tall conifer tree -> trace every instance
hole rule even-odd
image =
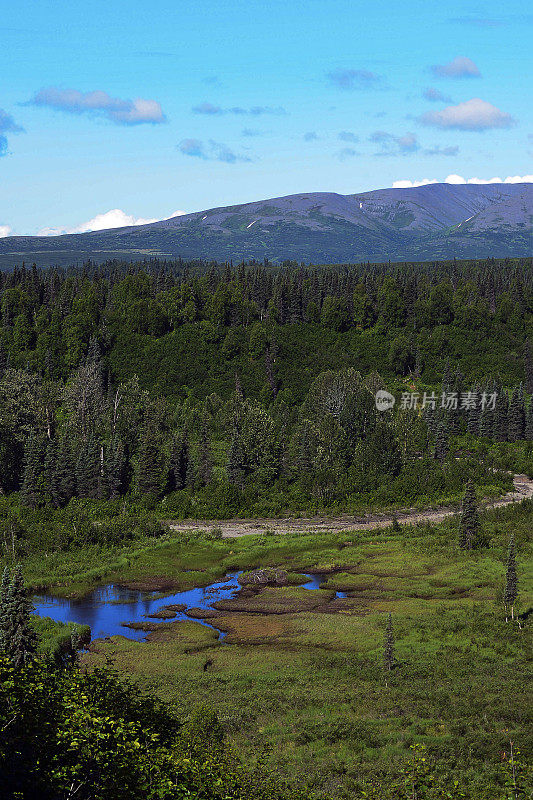
[[[511,618],[514,619],[514,606],[518,592],[518,587],[516,567],[516,549],[514,535],[511,535],[509,542],[507,558],[506,581],[504,596],[504,602],[507,610],[511,610]]]
[[[508,436],[509,440],[515,442],[523,439],[525,431],[525,419],[524,398],[522,385],[514,390],[509,404],[508,421]]]
[[[24,504],[31,508],[36,508],[44,498],[43,482],[44,464],[44,450],[42,437],[32,431],[25,443],[24,456],[23,479],[21,490],[21,496]]]
[[[16,667],[21,667],[33,660],[37,651],[37,635],[31,623],[31,612],[35,609],[27,595],[20,566],[16,566],[9,586],[4,591],[4,580],[2,584],[2,606],[0,614],[0,640],[3,650],[12,661]]]
[[[155,425],[149,420],[145,425],[142,431],[138,457],[138,464],[137,483],[139,491],[143,494],[158,496],[162,490],[163,472],[163,467],[162,452],[160,447],[159,438],[155,429]]]
[[[384,666],[387,671],[391,671],[395,665],[394,638],[392,623],[392,615],[389,613],[385,632],[383,652],[384,662]]]
[[[480,524],[477,500],[475,489],[471,480],[466,485],[465,492],[462,503],[462,509],[460,523],[460,539],[459,541],[461,549],[469,550],[474,548],[478,543],[480,532]]]

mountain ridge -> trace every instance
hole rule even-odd
[[[49,237],[16,236],[0,239],[0,266],[7,268],[23,261],[34,261],[40,266],[69,263],[89,259],[98,263],[113,257],[134,261],[146,257],[227,260],[267,259],[275,263],[290,260],[319,263],[433,260],[445,258],[516,257],[533,255],[533,183],[510,184],[428,184],[420,187],[380,189],[346,195],[330,192],[303,193],[204,210],[144,225]]]

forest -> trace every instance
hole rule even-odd
[[[333,696],[332,669],[342,682],[354,681],[355,662],[369,693],[372,681],[384,686],[371,663],[383,656],[391,674],[384,685],[407,715],[424,714],[401,680],[422,686],[435,663],[432,660],[453,629],[463,644],[454,646],[449,676],[465,681],[465,657],[494,670],[492,659],[501,661],[502,695],[508,699],[524,665],[523,643],[530,601],[523,582],[520,626],[493,615],[492,604],[512,606],[509,566],[517,558],[520,576],[531,532],[531,501],[513,510],[481,511],[481,506],[513,490],[512,474],[533,477],[533,259],[306,267],[151,260],[49,269],[23,266],[0,274],[0,562],[7,570],[0,604],[0,651],[16,616],[28,630],[28,590],[76,595],[107,580],[171,574],[175,585],[187,585],[192,571],[204,585],[229,569],[286,568],[290,575],[313,570],[332,574],[320,588],[326,603],[328,588],[347,592],[354,601],[356,589],[368,604],[362,649],[345,654],[351,646],[337,614],[314,614],[341,627],[326,648],[331,670],[316,666],[317,683]],[[38,762],[43,787],[52,774],[54,785],[43,798],[517,798],[525,768],[512,755],[499,772],[486,764],[495,761],[501,743],[461,725],[461,710],[446,730],[446,740],[438,746],[436,693],[428,701],[427,721],[400,746],[391,729],[385,736],[367,719],[339,729],[329,743],[358,738],[365,743],[347,761],[344,779],[304,782],[302,762],[311,753],[328,769],[326,754],[312,749],[319,736],[310,719],[294,746],[307,755],[275,755],[284,734],[271,732],[266,722],[271,753],[249,752],[239,737],[254,741],[254,723],[244,714],[234,730],[212,712],[228,703],[220,684],[205,683],[180,697],[119,641],[105,658],[117,659],[118,673],[94,652],[79,670],[75,629],[49,629],[45,621],[31,622],[40,640],[29,638],[29,663],[0,655],[0,766],[7,771],[9,750],[19,752],[11,797],[28,797],[29,764]],[[399,510],[463,506],[462,534],[452,521],[412,528],[393,526],[391,538],[376,543],[374,534],[313,538],[290,535],[285,546],[269,543],[269,536],[230,545],[209,529],[209,519],[394,514]],[[275,670],[293,669],[282,659],[291,651],[311,670],[321,646],[311,624],[308,644],[281,629],[268,645],[272,671],[259,687],[266,704]],[[169,655],[194,687],[196,663],[192,655],[214,645],[191,628],[185,648]],[[250,626],[254,614],[279,614],[268,591],[285,594],[303,620],[311,609],[300,607],[302,589],[265,589],[263,610],[252,604],[238,617]],[[369,570],[370,585],[359,584],[357,558],[389,555],[392,573]],[[245,660],[257,644],[256,631],[223,619]],[[393,627],[384,629],[382,597],[376,598],[376,574],[382,595],[398,605],[392,608],[401,668],[395,669]],[[449,619],[426,621],[420,598],[430,603],[457,601]],[[205,533],[192,537],[172,532],[171,522],[207,520]],[[462,750],[461,767],[452,771],[454,735],[463,744],[471,736],[469,757]],[[512,701],[511,724],[523,739],[524,721]],[[79,777],[83,770],[95,770],[93,795]],[[113,765],[106,763],[105,737],[119,753]],[[504,601],[502,564],[507,563],[510,602]],[[476,619],[475,649],[463,631]],[[506,716],[495,699],[490,714],[499,722]],[[123,682],[131,656],[135,665],[133,683]],[[386,393],[393,402],[380,411],[377,393]],[[425,549],[434,560],[415,569]],[[247,698],[259,718],[259,696]],[[246,701],[246,683],[232,686]],[[326,713],[338,719],[341,700]],[[288,636],[291,644],[278,651],[275,644]],[[94,727],[83,726],[83,714],[89,713]],[[81,742],[79,760],[69,742]],[[239,741],[245,761],[231,749]]]

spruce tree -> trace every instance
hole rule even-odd
[[[228,454],[227,467],[227,473],[229,482],[233,485],[243,489],[245,479],[247,472],[247,460],[242,440],[242,436],[238,428],[235,428],[233,434]]]
[[[486,407],[481,411],[480,426],[480,436],[486,438],[493,439],[494,421],[494,412],[487,407]]]
[[[499,442],[504,442],[508,440],[508,399],[507,395],[504,391],[500,390],[497,397],[495,412],[494,427],[494,439]]]
[[[76,473],[77,493],[79,497],[91,499],[98,499],[101,495],[101,481],[102,483],[101,468],[100,445],[95,437],[91,435],[80,449],[76,465]]]
[[[44,500],[43,481],[44,466],[43,462],[44,458],[44,450],[42,437],[32,431],[26,441],[24,451],[24,456],[23,479],[21,490],[21,498],[24,504],[31,508],[37,508],[40,503]]]
[[[479,436],[480,418],[481,413],[480,410],[480,390],[478,386],[475,386],[473,393],[473,402],[468,411],[467,432],[475,436]]]
[[[6,635],[5,633],[8,629],[8,615],[7,611],[8,607],[9,589],[10,589],[11,577],[9,568],[6,566],[3,571],[2,576],[2,580],[0,586],[0,651],[5,650],[5,643]]]
[[[526,340],[524,347],[524,368],[526,379],[526,389],[529,394],[533,394],[533,340]]]
[[[389,612],[385,634],[383,652],[384,662],[384,666],[387,671],[391,671],[395,665],[394,640],[394,636],[392,624],[392,616]]]
[[[514,619],[514,606],[517,596],[518,590],[516,566],[516,551],[514,535],[511,535],[509,542],[507,558],[506,583],[504,594],[504,601],[506,608],[511,610],[511,618]]]
[[[198,476],[203,486],[209,484],[212,478],[213,466],[212,460],[211,445],[207,423],[204,419],[201,429],[199,445],[198,446]]]
[[[525,418],[524,399],[522,385],[514,390],[509,404],[508,421],[508,435],[509,441],[515,442],[523,439],[525,430]]]
[[[57,449],[57,454],[55,474],[53,481],[54,490],[56,495],[53,499],[55,504],[60,507],[66,505],[76,493],[76,469],[69,440],[66,436],[61,439]]]
[[[47,491],[54,505],[58,507],[61,505],[59,501],[59,488],[57,484],[57,469],[58,447],[57,440],[54,437],[47,442],[45,461],[44,464],[44,472]]]
[[[446,418],[438,426],[435,437],[435,447],[434,451],[435,459],[440,461],[444,461],[449,451],[449,447],[448,428]]]
[[[127,461],[124,444],[118,436],[115,436],[105,450],[104,471],[107,490],[107,493],[112,500],[120,496],[125,479],[126,465]]]
[[[480,524],[477,500],[475,489],[471,480],[466,485],[462,505],[460,524],[460,537],[459,541],[461,549],[468,550],[472,549],[479,543],[480,529]]]
[[[193,486],[195,482],[195,476],[194,465],[191,458],[188,436],[185,429],[180,437],[174,437],[171,444],[167,488],[166,492],[171,492],[175,490],[180,490],[188,486]]]
[[[527,410],[526,418],[525,435],[526,440],[533,441],[533,398],[531,398]]]
[[[391,526],[391,530],[394,532],[401,532],[402,529],[397,517],[396,514],[392,514]]]
[[[16,667],[21,667],[33,660],[37,651],[37,635],[31,623],[31,612],[35,609],[27,595],[20,566],[16,566],[12,579],[2,600],[2,611],[0,618],[1,632],[0,636],[3,650],[12,661]],[[2,591],[4,588],[4,582],[2,582]]]
[[[149,421],[144,427],[141,435],[141,439],[139,448],[137,468],[137,485],[140,493],[156,496],[160,494],[162,488],[163,472],[163,463],[162,454],[157,433],[154,424]]]

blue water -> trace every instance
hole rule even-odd
[[[147,616],[170,604],[184,604],[187,610],[192,608],[211,609],[215,601],[232,598],[241,587],[237,581],[240,572],[227,573],[225,579],[205,587],[198,587],[160,597],[155,593],[128,589],[114,584],[109,584],[96,589],[81,599],[71,600],[48,595],[34,596],[33,601],[36,614],[64,623],[73,622],[90,626],[91,630],[91,639],[97,639],[120,635],[139,641],[145,639],[146,631],[136,630],[126,627],[124,623],[149,621],[157,624],[166,620],[151,619]],[[317,590],[326,577],[322,574],[304,576],[309,579],[302,587],[311,590]],[[221,641],[226,635],[217,629],[207,620],[193,620],[218,632]],[[192,621],[185,612],[177,612],[175,617],[167,621]],[[335,597],[347,597],[345,592],[337,592]]]
[[[145,615],[153,614],[165,606],[177,603],[185,604],[187,609],[195,608],[210,609],[215,601],[231,598],[241,588],[236,579],[239,573],[228,573],[225,579],[202,588],[194,588],[157,598],[158,593],[133,590],[112,584],[102,586],[80,599],[72,600],[47,595],[34,597],[33,602],[36,614],[61,622],[73,622],[91,626],[91,639],[96,639],[119,635],[140,641],[146,637],[146,631],[130,629],[123,623],[142,622],[160,623],[166,620],[151,619]],[[184,612],[177,612],[175,617],[168,621],[192,621]],[[216,630],[207,620],[193,620],[201,624]],[[220,639],[226,635],[218,631]]]
[[[310,579],[307,583],[303,584],[302,587],[310,590],[314,590],[319,589],[321,584],[327,579],[327,576],[323,574],[316,574],[312,575],[304,575]],[[346,598],[347,595],[346,592],[336,591],[336,598]]]

